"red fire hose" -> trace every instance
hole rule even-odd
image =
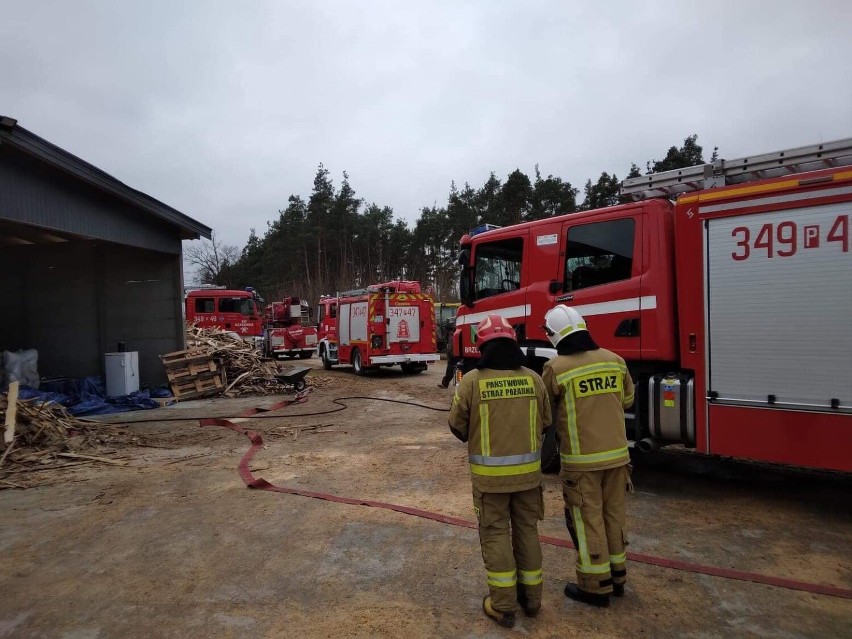
[[[358,499],[288,487],[274,485],[262,478],[255,478],[248,466],[263,443],[261,435],[255,431],[247,430],[232,421],[222,418],[199,420],[200,426],[218,426],[230,429],[247,436],[252,445],[241,459],[238,466],[240,476],[248,488],[300,496],[343,504],[379,508],[464,528],[477,529],[478,525],[473,521],[411,507],[366,499]],[[700,564],[630,552],[627,558],[635,562],[694,573],[773,586],[816,594],[852,599],[852,590],[831,586]],[[267,408],[250,409],[240,416],[247,418],[261,412],[267,412],[305,401],[306,396],[299,396],[292,400],[286,400]],[[566,548],[573,548],[573,544],[568,540],[547,536],[540,536],[541,543]]]

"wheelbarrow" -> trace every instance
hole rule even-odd
[[[313,369],[310,367],[296,367],[276,374],[275,377],[279,382],[285,385],[291,386],[298,392],[305,390],[308,387],[304,377]]]

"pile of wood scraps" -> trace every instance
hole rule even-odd
[[[18,398],[18,383],[13,381],[7,394],[0,395],[0,413],[4,426],[4,432],[0,462],[0,488],[24,488],[34,484],[30,474],[41,471],[93,463],[123,465],[128,462],[116,458],[117,446],[139,443],[139,437],[131,434],[127,427],[115,424],[105,424],[78,420],[61,405],[36,399],[24,400]]]
[[[202,354],[217,365],[222,377],[223,387],[220,392],[228,397],[279,394],[286,392],[287,388],[276,379],[275,375],[280,373],[277,365],[274,361],[264,360],[260,352],[251,342],[244,340],[234,333],[188,325],[187,330],[187,348],[197,354]],[[171,354],[161,357],[168,358]]]

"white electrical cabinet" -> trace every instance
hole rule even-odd
[[[139,379],[138,350],[129,352],[117,352],[105,354],[106,395],[111,397],[128,395],[139,390]]]

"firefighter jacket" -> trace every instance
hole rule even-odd
[[[543,380],[554,404],[555,418],[560,445],[561,468],[566,471],[598,471],[617,467],[630,463],[624,421],[624,409],[632,405],[634,398],[634,385],[623,359],[610,351],[601,348],[567,355],[558,355],[544,365]]]
[[[456,388],[449,418],[450,427],[463,441],[467,441],[472,483],[474,489],[484,493],[502,493],[529,490],[539,486],[541,479],[541,449],[543,428],[551,423],[550,402],[541,377],[532,370],[522,367],[514,370],[476,369],[466,374]]]

